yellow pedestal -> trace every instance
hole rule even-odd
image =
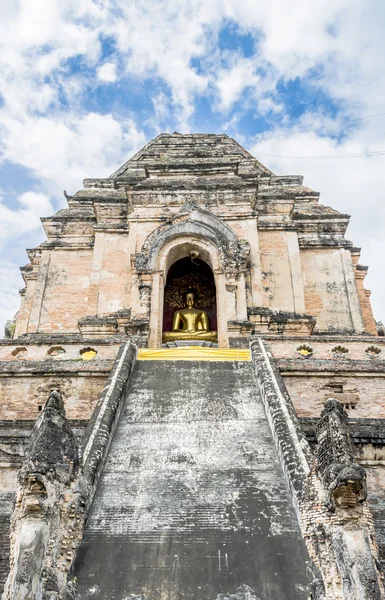
[[[192,360],[215,361],[251,361],[250,349],[216,348],[196,346],[184,346],[186,347],[168,348],[142,348],[138,350],[138,360]]]

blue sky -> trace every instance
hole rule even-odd
[[[384,54],[385,4],[379,0],[311,0],[242,0],[140,0],[68,0],[64,3],[57,0],[11,0],[0,4],[0,327],[19,307],[18,291],[23,285],[18,268],[27,262],[25,248],[33,247],[45,240],[39,217],[49,215],[65,205],[63,189],[71,193],[80,188],[84,177],[107,176],[150,139],[162,131],[224,132],[234,137],[277,174],[304,174],[306,185],[321,192],[321,201],[353,216],[347,236],[363,249],[361,262],[371,267],[365,284],[372,289],[372,301],[377,320],[385,320],[385,281],[383,263],[385,247],[384,155],[371,155],[373,151],[385,150],[385,115],[373,116],[385,112],[385,76],[382,63]]]

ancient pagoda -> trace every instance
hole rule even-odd
[[[68,207],[41,221],[48,239],[28,253],[30,262],[21,269],[24,281],[19,312],[0,343],[0,589],[7,600],[385,600],[382,567],[385,561],[385,338],[376,326],[364,280],[368,268],[359,264],[360,250],[344,237],[350,217],[318,202],[320,194],[304,186],[302,176],[275,175],[227,134],[160,134],[108,178],[84,180],[84,189],[66,197]]]

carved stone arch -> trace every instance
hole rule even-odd
[[[189,256],[189,251],[192,250],[199,252],[199,258],[207,263],[215,273],[223,272],[221,265],[220,254],[217,245],[209,239],[190,235],[185,236],[181,235],[170,239],[161,247],[157,256],[155,271],[162,273],[165,279],[169,269],[175,262],[181,258]]]
[[[140,252],[136,258],[136,268],[139,273],[150,273],[155,270],[158,253],[163,246],[173,239],[189,236],[210,240],[218,249],[223,271],[227,273],[244,271],[247,265],[250,251],[250,246],[246,240],[240,240],[232,229],[218,217],[209,211],[202,208],[193,202],[189,202],[184,205],[179,213],[169,222],[159,227],[147,237]]]
[[[220,347],[229,347],[229,326],[234,335],[244,324],[248,325],[247,316],[246,284],[245,273],[248,266],[250,247],[246,240],[239,240],[236,234],[227,224],[214,214],[189,201],[181,209],[179,213],[151,233],[146,239],[141,250],[136,256],[136,270],[139,276],[138,280],[143,285],[150,286],[151,294],[146,303],[139,299],[139,311],[149,317],[149,347],[160,347],[162,337],[164,288],[168,269],[175,260],[184,256],[188,256],[191,251],[200,253],[200,258],[209,264],[213,271],[217,297],[218,342]]]
[[[150,307],[150,327],[149,347],[159,347],[161,343],[163,322],[162,318],[163,314],[164,290],[169,268],[181,258],[189,256],[190,250],[198,251],[200,259],[210,266],[213,272],[217,298],[217,305],[218,341],[220,347],[228,347],[225,275],[221,263],[220,253],[217,244],[212,240],[188,233],[184,235],[180,234],[167,240],[160,248],[155,257],[154,270],[150,275],[144,275],[151,278],[152,286]]]

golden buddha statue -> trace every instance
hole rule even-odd
[[[195,308],[195,296],[193,292],[187,292],[186,297],[186,308],[176,311],[173,316],[172,331],[163,333],[163,342],[179,340],[194,340],[217,341],[217,331],[209,331],[209,320],[206,310]]]

